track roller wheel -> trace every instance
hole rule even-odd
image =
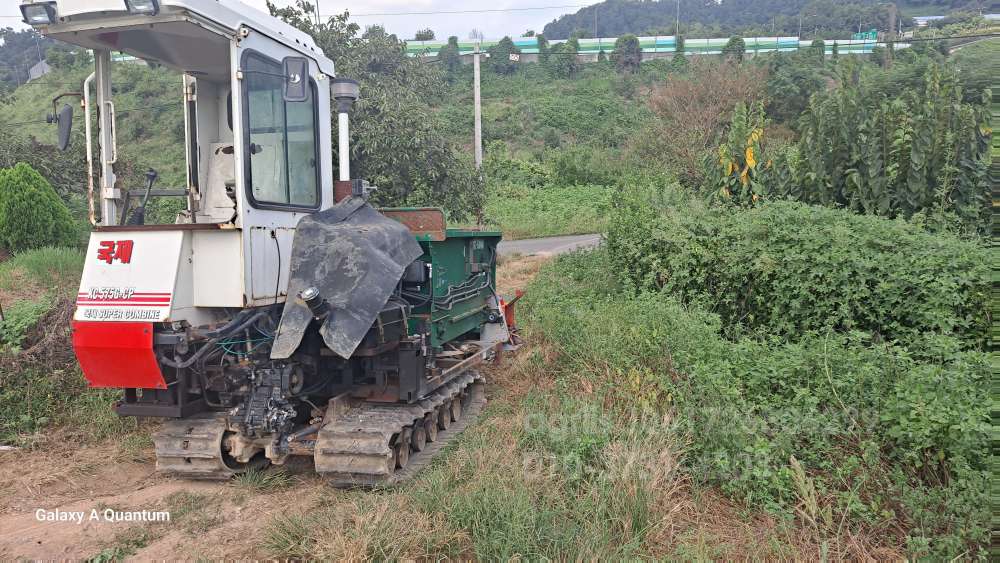
[[[405,468],[409,460],[410,449],[411,445],[411,430],[407,427],[398,437],[393,448],[393,457],[395,460],[395,468],[400,469]]]
[[[447,430],[450,428],[452,420],[451,413],[451,400],[441,405],[441,406],[438,410],[438,426],[439,430]]]
[[[411,437],[411,446],[414,452],[421,452],[426,446],[427,442],[427,433],[422,420],[414,424],[414,425]]]
[[[462,398],[457,398],[451,401],[450,414],[452,421],[457,421],[461,418],[463,409],[463,402]]]
[[[425,416],[422,423],[425,430],[426,442],[432,443],[437,441],[438,427],[436,414],[432,412]]]

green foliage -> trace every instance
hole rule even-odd
[[[620,72],[631,72],[637,70],[642,61],[642,50],[638,39],[635,35],[629,34],[617,37],[611,58]]]
[[[825,60],[825,42],[820,39],[816,39],[811,42],[809,49],[810,55],[816,58],[819,64],[823,64]]]
[[[738,36],[733,36],[729,40],[722,50],[723,55],[733,60],[738,63],[742,62],[746,51],[746,47],[744,39]]]
[[[641,35],[673,35],[676,31],[676,20],[678,9],[681,17],[681,32],[691,37],[724,37],[739,35],[746,37],[783,36],[797,36],[799,29],[800,16],[808,18],[809,29],[826,38],[847,37],[856,32],[859,16],[871,27],[888,29],[890,5],[853,0],[731,0],[724,1],[682,0],[678,2],[640,2],[616,0],[606,0],[580,9],[576,13],[562,15],[545,26],[544,33],[554,39],[570,37],[574,30],[585,29],[592,32],[596,15],[598,22],[598,35],[605,37],[615,37],[630,33]],[[934,13],[945,11],[938,7]]]
[[[556,78],[572,78],[581,70],[582,64],[578,61],[577,56],[579,49],[579,43],[576,38],[572,38],[567,41],[562,42],[555,45],[550,48],[548,56],[547,70]]]
[[[787,195],[812,203],[841,206],[863,213],[908,217],[923,211],[938,210],[953,211],[973,230],[985,231],[985,219],[988,208],[986,172],[989,164],[988,135],[985,112],[981,107],[963,103],[961,89],[953,70],[931,65],[924,78],[923,88],[889,99],[877,93],[877,87],[863,74],[856,80],[849,73],[850,67],[845,68],[841,88],[815,95],[798,124],[802,134],[797,146],[799,167],[784,177],[790,182],[772,185],[772,193]]]
[[[489,58],[487,60],[488,67],[493,70],[496,74],[503,75],[510,75],[517,71],[519,62],[511,60],[511,55],[520,54],[520,49],[513,42],[509,36],[506,36],[488,49]]]
[[[375,204],[389,206],[412,206],[431,205],[444,207],[452,217],[459,218],[475,215],[482,207],[485,192],[470,159],[458,156],[425,101],[435,97],[443,83],[441,69],[406,55],[403,42],[380,26],[370,26],[362,34],[358,25],[350,22],[346,13],[317,24],[312,15],[312,6],[300,0],[293,7],[281,8],[270,4],[271,13],[312,36],[324,53],[336,63],[338,73],[360,81],[362,96],[355,107],[351,141],[352,161],[356,174],[380,188],[372,197]]]
[[[35,301],[27,300],[17,301],[3,311],[3,318],[0,322],[0,345],[5,345],[9,350],[16,351],[20,348],[29,330],[33,329],[39,321],[51,310],[53,303],[47,297]]]
[[[608,244],[615,269],[626,284],[637,289],[667,292],[687,304],[702,306],[720,315],[726,334],[735,335],[748,328],[791,337],[813,330],[864,331],[881,340],[911,342],[934,335],[955,335],[970,347],[983,345],[989,324],[986,308],[989,291],[988,254],[980,245],[943,234],[931,234],[912,224],[789,202],[772,202],[747,211],[712,210],[702,213],[669,209],[660,212],[642,197],[627,196],[620,202],[609,227]]]
[[[19,163],[11,169],[0,169],[0,245],[14,252],[49,246],[70,246],[78,243],[78,235],[72,219],[66,206],[46,180],[36,171],[27,164]]]
[[[539,62],[542,66],[546,66],[549,61],[549,57],[551,49],[549,43],[544,34],[538,34],[536,37],[538,48],[538,58]]]
[[[433,30],[429,28],[426,28],[419,30],[415,33],[414,40],[419,41],[431,41],[435,39],[435,34]]]
[[[758,102],[749,108],[741,101],[735,109],[727,134],[726,142],[718,147],[718,165],[711,164],[717,171],[713,188],[721,201],[747,207],[754,205],[761,197],[766,195],[766,188],[760,179],[771,165],[765,161],[766,156],[762,148],[766,121],[764,116],[763,103]]]
[[[511,185],[491,188],[485,211],[487,223],[501,229],[506,239],[512,239],[601,232],[606,226],[613,188],[597,185],[548,186],[542,189],[534,189]]]
[[[462,65],[457,36],[450,36],[446,45],[439,50],[438,59],[440,60],[449,82],[453,82],[457,76]]]
[[[775,53],[762,56],[766,62],[768,68],[767,87],[767,116],[776,121],[793,125],[808,106],[811,96],[827,87],[827,73],[822,64],[817,64],[816,59],[803,50],[790,53]]]
[[[64,288],[77,285],[83,266],[83,252],[76,248],[42,248],[21,253],[5,261],[0,263],[0,289],[9,290],[15,290],[24,286],[26,280],[41,281],[51,288]]]
[[[697,306],[683,304],[668,292],[622,292],[613,275],[615,245],[606,250],[567,256],[542,272],[530,289],[522,317],[543,332],[557,352],[562,372],[588,381],[601,402],[619,411],[652,407],[673,413],[678,426],[670,431],[687,436],[686,469],[693,480],[717,486],[752,509],[766,508],[789,512],[812,491],[816,505],[811,525],[830,536],[857,531],[894,536],[899,525],[908,532],[911,556],[980,556],[988,540],[989,406],[981,400],[991,374],[986,354],[959,351],[957,342],[947,336],[925,341],[919,354],[898,345],[878,344],[862,333],[806,332],[793,342],[774,337],[725,339],[719,317]]]

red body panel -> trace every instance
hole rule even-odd
[[[153,345],[153,323],[135,322],[100,322],[74,321],[72,340],[75,352],[84,374],[91,387],[118,388],[167,389],[166,383],[155,356]]]

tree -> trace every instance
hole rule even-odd
[[[737,36],[732,36],[723,49],[723,55],[730,59],[738,63],[742,63],[746,49],[744,38]]]
[[[279,8],[269,3],[271,13],[313,37],[320,49],[336,63],[339,75],[354,78],[361,83],[361,97],[355,106],[351,130],[353,174],[379,187],[371,198],[376,205],[442,206],[455,218],[467,217],[481,210],[484,195],[481,182],[469,158],[460,158],[443,134],[440,122],[425,101],[439,96],[443,77],[441,66],[407,56],[403,42],[377,25],[360,34],[358,25],[349,21],[349,14],[345,13],[318,23],[311,16],[311,6],[300,0],[293,7]]]
[[[610,59],[615,62],[617,69],[622,72],[631,72],[637,70],[640,66],[642,59],[642,52],[639,40],[635,35],[630,34],[626,34],[617,39]]]
[[[548,59],[547,70],[554,76],[558,78],[572,78],[578,72],[580,65],[578,58],[579,42],[575,39],[571,39],[557,44],[552,47]]]
[[[543,66],[547,64],[549,60],[550,49],[549,42],[543,34],[538,34],[536,37],[536,42],[537,40],[539,55],[539,61]]]
[[[506,36],[486,51],[489,53],[488,65],[496,74],[503,75],[509,75],[515,73],[518,67],[518,62],[511,59],[511,55],[518,55],[522,52],[513,42],[509,36]]]
[[[835,63],[839,60],[839,48],[838,44],[835,40],[832,46],[831,56],[831,60]]]
[[[647,131],[634,140],[630,149],[636,157],[642,160],[661,163],[664,168],[672,171],[686,187],[700,187],[704,182],[706,157],[712,156],[730,122],[733,110],[740,102],[749,108],[765,98],[765,69],[758,65],[739,65],[727,60],[703,58],[692,59],[688,72],[668,74],[662,86],[653,91],[650,106],[654,116]]]
[[[602,48],[601,48],[598,54],[597,62],[601,63],[606,62],[608,61],[608,57],[604,49]]]
[[[816,27],[825,38],[848,37],[857,30],[859,17],[868,26],[887,30],[889,23],[890,3],[863,0],[680,0],[680,10],[687,23],[685,33],[690,37],[724,37],[739,35],[744,37],[787,36],[797,35],[800,14],[809,15],[809,24]],[[542,31],[553,40],[569,38],[576,29],[587,29],[593,32],[595,17],[600,23],[599,33],[606,37],[615,37],[630,33],[638,35],[671,35],[677,33],[675,25],[677,6],[674,0],[658,2],[645,1],[605,0],[599,3],[587,6],[572,14],[566,14],[547,24]],[[940,7],[944,13],[952,7],[951,0],[945,0]],[[972,0],[955,0],[955,5],[968,4]],[[906,4],[923,4],[922,0],[910,0]]]
[[[817,39],[812,41],[810,45],[809,50],[820,64],[824,63],[825,59],[825,43],[822,39]]]
[[[425,28],[417,31],[415,35],[414,40],[419,41],[431,41],[435,39],[435,35],[434,31],[429,28]]]
[[[5,82],[10,86],[15,87],[26,82],[28,71],[31,67],[39,62],[42,57],[49,49],[56,48],[63,51],[68,51],[70,47],[63,43],[59,43],[43,35],[31,28],[19,31],[9,28],[0,28],[0,81]]]
[[[73,221],[66,206],[49,183],[28,164],[19,163],[11,169],[0,169],[0,245],[10,251],[17,252],[48,246],[71,246],[78,242]]]
[[[687,69],[688,63],[687,57],[685,54],[685,44],[684,37],[681,35],[676,36],[675,51],[674,55],[671,60],[671,65],[674,70],[681,72]]]
[[[530,30],[525,31],[522,37],[535,37],[536,33],[533,29],[528,29]]]
[[[827,87],[828,74],[824,67],[816,64],[812,53],[805,51],[786,53],[775,53],[766,57],[769,73],[767,82],[768,96],[767,115],[777,121],[786,123],[794,126],[797,119],[806,109],[811,96]]]
[[[457,36],[450,36],[446,45],[441,48],[438,53],[438,59],[440,60],[449,82],[453,82],[459,71],[462,64],[459,44]]]

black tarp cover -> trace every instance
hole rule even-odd
[[[422,250],[412,234],[404,225],[381,214],[360,197],[352,197],[331,208],[303,218],[296,228],[291,257],[288,293],[277,334],[271,350],[271,359],[284,359],[290,357],[300,345],[304,333],[313,319],[312,313],[298,295],[305,288],[315,285],[330,306],[331,313],[325,320],[320,332],[327,346],[343,359],[350,357],[372,325],[402,277],[405,268],[422,255]]]

